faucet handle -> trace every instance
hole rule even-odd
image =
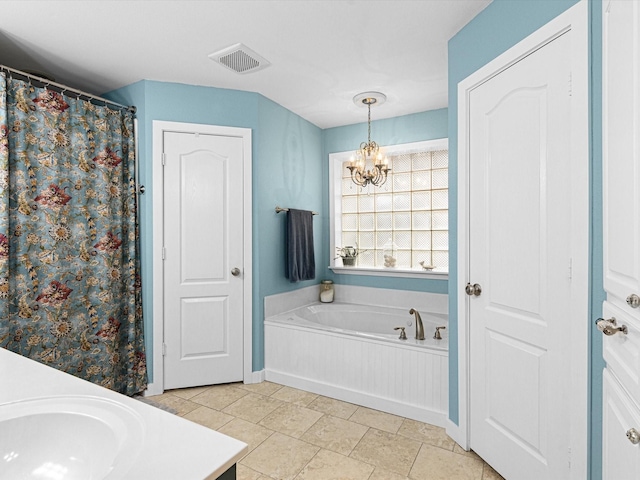
[[[440,332],[441,329],[446,329],[446,326],[439,326],[437,327],[436,327],[434,336],[433,337],[434,339],[441,340],[442,338]]]
[[[408,339],[407,338],[405,331],[405,327],[400,326],[398,327],[394,327],[394,330],[401,330],[400,334],[399,339],[404,340]]]

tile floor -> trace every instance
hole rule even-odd
[[[180,416],[238,439],[249,445],[249,452],[237,465],[238,480],[408,480],[502,480],[501,476],[473,452],[465,452],[449,437],[442,428],[269,382],[253,385],[233,384],[173,390],[149,399],[172,409]]]

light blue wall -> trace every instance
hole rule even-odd
[[[148,191],[140,197],[140,213],[142,248],[143,306],[150,378],[153,379],[152,360],[154,355],[152,342],[153,330],[152,300],[153,284],[152,253],[153,244],[152,177],[152,121],[158,120],[208,124],[248,128],[252,128],[253,226],[253,371],[264,369],[263,296],[308,286],[314,281],[291,284],[284,277],[284,214],[276,215],[274,209],[276,205],[315,210],[322,208],[321,173],[322,133],[320,129],[280,106],[256,93],[197,86],[150,81],[142,81],[104,95],[113,100],[125,104],[137,105],[138,110],[140,179]],[[318,227],[315,233],[317,257],[323,249],[321,231]]]
[[[457,84],[462,80],[576,3],[576,0],[544,0],[530,1],[495,0],[449,41],[449,96],[450,186],[457,186],[457,113],[458,109]],[[603,366],[601,336],[597,332],[591,319],[600,315],[604,294],[602,284],[602,247],[601,100],[601,0],[589,0],[590,20],[590,64],[592,69],[590,79],[591,176],[590,187],[591,200],[590,251],[591,258],[590,273],[590,303],[591,315],[585,321],[590,322],[592,337],[591,343],[590,428],[590,471],[592,480],[601,479],[601,438],[602,370]],[[450,419],[457,424],[459,416],[457,343],[458,323],[457,298],[459,291],[456,255],[450,255],[449,289],[450,365],[449,381]],[[457,252],[457,189],[450,187],[450,252]]]
[[[603,336],[595,326],[595,319],[602,316],[602,303],[605,299],[603,267],[603,230],[602,125],[602,0],[590,0],[590,35],[591,48],[590,63],[591,69],[590,86],[591,92],[590,97],[591,183],[590,187],[591,211],[590,239],[591,243],[591,265],[590,286],[591,298],[589,323],[591,327],[591,363],[590,367],[591,389],[590,403],[591,415],[590,431],[591,467],[591,480],[600,480],[602,475],[602,372],[605,365],[602,355],[602,344]]]
[[[447,113],[447,108],[424,112],[387,119],[372,121],[371,136],[380,145],[394,145],[443,138],[448,138]],[[328,154],[356,150],[367,137],[367,122],[323,130],[324,164],[322,175],[323,183],[323,211],[328,213],[323,219],[323,242],[326,246],[330,245],[329,213],[329,179]],[[431,292],[436,293],[447,293],[448,284],[446,280],[439,280],[335,274],[327,267],[330,262],[328,247],[324,253],[325,278],[332,279],[335,283],[361,286]]]
[[[285,277],[285,251],[284,239],[286,214],[275,214],[275,205],[322,212],[322,183],[318,180],[322,177],[321,130],[317,127],[266,98],[259,96],[258,127],[254,133],[253,190],[254,314],[254,330],[253,371],[264,369],[264,296],[289,291],[319,283],[322,264],[318,260],[326,249],[322,241],[321,215],[314,217],[314,238],[316,262],[316,280],[291,283]]]

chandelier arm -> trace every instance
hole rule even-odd
[[[388,169],[386,169],[383,165],[381,166],[376,166],[375,169],[375,177],[370,181],[376,186],[381,186],[385,184],[387,180],[388,176]]]
[[[351,169],[351,178],[354,183],[359,186],[365,186],[367,182],[363,182],[362,176],[360,171],[357,169],[355,169],[355,173],[354,174],[354,169]]]
[[[380,184],[379,183],[383,178],[382,172],[380,168],[376,167],[375,169],[375,173],[374,184],[376,185]]]

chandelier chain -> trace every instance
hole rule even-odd
[[[368,143],[370,146],[371,142],[371,103],[368,103]]]

